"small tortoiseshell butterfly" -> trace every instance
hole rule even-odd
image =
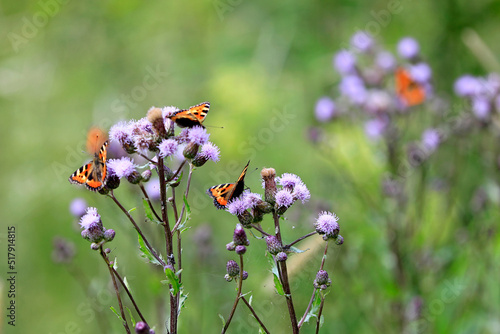
[[[210,102],[204,102],[197,105],[191,107],[187,109],[180,110],[176,112],[172,115],[169,118],[173,121],[180,127],[186,127],[190,128],[195,126],[199,126],[204,127],[202,124],[209,110],[210,106]]]
[[[214,205],[219,209],[224,209],[229,201],[234,198],[238,197],[243,193],[244,187],[244,178],[246,174],[250,161],[249,161],[243,170],[237,181],[234,183],[229,183],[217,185],[212,187],[207,190],[207,193],[214,198]]]
[[[94,128],[89,131],[87,142],[87,149],[94,152],[94,159],[81,167],[72,174],[69,179],[69,182],[76,184],[85,184],[86,188],[92,191],[99,191],[104,187],[107,177],[107,165],[106,167],[107,149],[108,142],[105,138],[104,131]],[[101,147],[100,145],[103,140],[105,140]],[[96,151],[100,146],[100,151]]]
[[[413,80],[410,75],[406,70],[402,68],[398,68],[395,75],[396,85],[396,92],[399,98],[408,106],[414,106],[423,103],[425,99],[425,89],[418,83]]]

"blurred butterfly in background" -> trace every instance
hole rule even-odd
[[[425,101],[426,96],[424,87],[420,84],[413,80],[408,71],[400,67],[401,68],[396,69],[395,77],[396,85],[396,92],[399,98],[409,107],[421,104]]]
[[[199,126],[204,127],[202,124],[209,110],[210,106],[210,102],[204,102],[197,105],[191,107],[187,109],[180,110],[172,114],[169,118],[173,121],[180,127],[186,127],[190,128],[195,126]]]
[[[238,197],[243,193],[244,187],[244,178],[246,174],[250,161],[249,160],[246,166],[245,166],[238,179],[235,183],[229,183],[217,185],[212,187],[207,190],[207,193],[214,198],[214,205],[219,209],[224,209],[229,201],[234,198]]]
[[[69,182],[76,184],[84,184],[86,188],[92,191],[99,191],[104,187],[107,177],[107,165],[106,167],[107,149],[108,143],[106,134],[100,128],[90,128],[87,138],[87,151],[94,154],[93,160],[81,167],[72,174],[69,179]]]

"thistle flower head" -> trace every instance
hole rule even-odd
[[[411,78],[417,82],[423,84],[427,83],[431,80],[432,74],[432,70],[428,64],[423,62],[419,63],[411,66],[409,70]]]
[[[380,138],[385,132],[387,128],[387,121],[384,120],[379,118],[375,118],[377,119],[373,119],[366,122],[364,128],[365,133],[370,139],[374,139],[375,140]]]
[[[330,120],[335,116],[336,112],[336,106],[334,101],[328,97],[322,97],[316,102],[315,111],[315,115],[316,119],[320,122],[326,122]]]
[[[276,205],[279,207],[283,207],[287,208],[291,206],[293,204],[294,200],[291,191],[287,189],[281,189],[276,193],[275,197],[276,201]]]
[[[239,276],[240,269],[239,265],[233,260],[229,260],[227,263],[226,268],[227,274],[231,277],[236,277],[238,274]]]
[[[276,183],[275,176],[276,178],[276,172],[274,168],[265,168],[261,170],[261,174],[263,182],[263,186],[265,190],[265,200],[270,203],[275,203]]]
[[[423,132],[421,141],[423,146],[430,152],[432,152],[436,150],[440,143],[440,137],[439,132],[435,129],[430,128],[432,129],[428,129]]]
[[[283,248],[277,237],[273,235],[271,235],[266,237],[266,244],[268,252],[274,255],[278,254],[278,253],[282,252]]]
[[[239,198],[232,199],[226,206],[226,210],[233,215],[239,216],[243,215],[246,210],[250,208],[249,207],[248,205],[242,197],[237,197]]]
[[[291,173],[285,173],[278,177],[276,179],[277,183],[283,187],[284,188],[291,190],[293,190],[296,185],[301,184],[302,184],[302,181],[299,176],[296,175]]]
[[[111,141],[115,141],[121,144],[121,145],[128,153],[133,152],[134,148],[134,141],[132,136],[130,124],[122,121],[112,126],[109,132],[109,137]]]
[[[456,80],[454,84],[454,90],[456,95],[463,97],[470,97],[479,94],[481,90],[481,81],[476,78],[470,75],[464,75]]]
[[[80,226],[84,229],[88,229],[94,224],[101,225],[102,227],[101,219],[100,215],[98,213],[96,208],[94,207],[88,207],[86,211],[85,215],[82,216],[80,220]]]
[[[166,135],[166,131],[163,119],[162,113],[162,109],[154,107],[152,107],[148,110],[147,115],[147,120],[152,124],[152,128],[155,132],[156,135],[160,137],[165,137]]]
[[[199,167],[203,165],[209,160],[211,160],[215,162],[219,161],[219,157],[220,153],[219,149],[216,145],[211,142],[207,142],[201,147],[201,151],[197,154],[193,160],[193,165]]]
[[[393,53],[391,53],[387,51],[382,51],[377,54],[375,60],[376,65],[381,69],[385,71],[389,71],[394,69],[396,65],[396,60],[392,54]]]
[[[408,59],[412,59],[418,56],[420,51],[420,47],[417,41],[414,39],[410,37],[405,37],[399,41],[397,48],[398,54],[403,58]]]
[[[242,245],[247,246],[249,245],[249,241],[247,238],[246,233],[242,225],[241,224],[237,224],[235,230],[234,229],[233,239],[234,245]]]
[[[71,213],[74,217],[80,218],[81,217],[85,214],[87,207],[87,202],[82,198],[76,198],[70,203],[70,207],[69,209]]]
[[[280,253],[276,254],[276,261],[281,262],[283,262],[287,260],[287,254],[284,252],[278,252]]]
[[[158,146],[159,152],[159,156],[163,158],[166,157],[174,155],[176,151],[178,146],[178,142],[176,140],[172,139],[163,139]]]
[[[324,290],[331,285],[331,280],[328,275],[328,273],[324,270],[319,270],[313,283],[314,287],[318,289]]]
[[[248,207],[249,208],[254,208],[258,205],[263,202],[262,197],[260,194],[248,192],[245,192],[243,195],[243,199]]]
[[[367,95],[367,91],[365,85],[363,81],[359,76],[355,75],[350,75],[343,77],[339,85],[339,89],[341,94],[347,97],[353,104],[358,105],[362,105],[366,100]]]
[[[120,159],[112,159],[108,160],[107,165],[110,169],[111,168],[114,172],[119,178],[128,177],[135,171],[136,166],[133,162],[133,160],[127,157],[123,157]]]
[[[341,50],[334,56],[333,60],[333,64],[334,68],[338,71],[338,73],[342,75],[346,75],[351,74],[356,72],[356,59],[354,55],[350,52],[346,50]]]
[[[363,53],[367,53],[372,50],[375,44],[375,42],[372,36],[365,31],[357,31],[352,37],[350,42],[352,47],[357,50],[358,50]]]
[[[311,196],[309,191],[307,187],[304,183],[300,183],[294,187],[294,189],[292,193],[294,200],[300,200],[303,204],[309,200]]]
[[[480,96],[472,98],[472,110],[475,116],[480,120],[487,120],[489,117],[491,110],[491,103],[487,98]]]
[[[210,135],[207,133],[206,129],[200,126],[195,126],[191,128],[190,128],[188,133],[188,137],[189,141],[198,145],[202,145],[206,143],[208,140]]]
[[[339,218],[333,213],[327,212],[321,212],[314,225],[318,234],[324,235],[324,238],[335,238],[338,236],[340,228],[338,222]]]
[[[235,250],[236,254],[241,255],[245,254],[246,252],[246,246],[242,245],[237,245],[235,248]]]

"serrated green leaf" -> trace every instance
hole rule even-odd
[[[183,291],[183,289],[181,289],[180,292],[179,305],[178,310],[179,316],[181,312],[181,309],[185,307],[185,303],[188,297],[188,294],[184,294]]]
[[[154,256],[146,246],[144,241],[141,235],[138,232],[138,236],[139,248],[141,252],[140,256],[146,259],[151,263],[155,264],[156,265],[162,265]],[[161,256],[160,254],[160,258],[163,260]]]
[[[116,310],[113,306],[110,306],[110,310],[111,309],[114,314],[115,312],[115,314],[119,319],[123,321],[123,318],[121,316]]]
[[[172,295],[176,296],[179,292],[182,286],[179,280],[179,277],[169,268],[165,268],[165,273],[167,280],[167,284],[171,284],[171,288],[170,290],[172,294]]]
[[[277,293],[282,296],[285,296],[285,293],[282,285],[279,279],[279,276],[273,273],[274,278],[274,282],[276,290]]]
[[[132,314],[131,310],[127,307],[126,308],[127,312],[128,311],[131,321],[133,325],[134,328],[136,324],[136,322]]]

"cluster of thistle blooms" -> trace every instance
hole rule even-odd
[[[427,102],[433,95],[432,81],[432,71],[429,65],[423,61],[420,55],[420,46],[415,39],[408,37],[401,39],[397,46],[397,52],[399,59],[392,53],[384,49],[367,33],[363,31],[359,31],[352,36],[349,49],[341,50],[333,56],[333,66],[341,77],[338,87],[340,96],[334,100],[326,96],[320,98],[317,102],[315,108],[315,117],[320,122],[327,122],[344,115],[352,115],[352,111],[361,111],[362,118],[366,120],[364,126],[365,134],[371,139],[378,139],[394,130],[394,117],[409,113],[414,105],[420,104],[409,100],[412,94],[421,94]],[[407,89],[406,96],[397,93],[396,81],[395,77],[398,69],[402,69],[418,87],[418,91],[410,91],[416,87],[412,84],[402,88]],[[430,128],[423,131],[421,142],[429,151],[434,151],[439,144],[439,135],[436,129]]]
[[[146,117],[135,121],[121,122],[111,127],[109,134],[111,140],[119,143],[128,154],[136,153],[146,158],[150,151],[156,155],[152,160],[151,169],[156,169],[155,163],[158,158],[174,157],[181,161],[185,159],[197,167],[203,166],[208,160],[219,161],[219,148],[209,141],[209,134],[203,126],[196,126],[184,129],[176,136],[174,132],[176,124],[168,117],[180,109],[171,106],[162,108],[151,108],[148,112]],[[147,182],[151,176],[151,170],[147,170],[141,175],[136,171],[137,165],[127,156],[120,159],[110,159],[107,164],[110,177],[126,178],[129,182],[136,184],[142,181]],[[169,168],[165,167],[167,180],[174,175]]]
[[[500,74],[492,73],[485,77],[476,77],[469,75],[465,75],[459,78],[455,81],[454,88],[455,93],[460,97],[466,98],[471,104],[471,111],[480,122],[485,123],[489,122],[494,112],[500,113]]]
[[[272,213],[281,216],[295,203],[299,201],[305,204],[310,198],[310,192],[299,176],[286,172],[277,178],[274,168],[266,168],[261,171],[262,183],[264,190],[264,200],[260,194],[246,191],[239,197],[229,202],[227,206],[227,211],[238,218],[239,222],[234,230],[233,241],[226,245],[226,250],[235,251],[237,255],[242,255],[246,252],[246,248],[249,244],[244,228],[260,227],[259,223],[263,220],[264,215]],[[323,236],[324,241],[334,240],[338,246],[343,244],[343,237],[339,234],[340,230],[337,216],[329,212],[321,212],[314,225],[317,233]],[[291,249],[282,243],[279,236],[270,234],[265,239],[268,252],[273,255],[278,262],[285,262]],[[227,263],[227,271],[226,280],[230,281],[239,274],[239,266],[233,259]],[[318,274],[319,286],[325,288],[331,284],[327,273],[321,270]],[[248,273],[243,272],[243,278],[248,277]]]

